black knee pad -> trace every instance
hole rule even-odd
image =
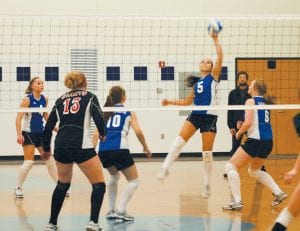
[[[96,192],[102,193],[104,194],[106,190],[106,186],[104,182],[100,182],[102,183],[98,183],[92,184],[93,191],[98,191]]]
[[[298,114],[294,116],[293,120],[294,122],[294,126],[297,132],[299,138],[300,136],[300,113],[298,113]]]
[[[56,188],[58,190],[62,192],[66,193],[70,187],[70,183],[63,183],[59,181],[58,182]]]

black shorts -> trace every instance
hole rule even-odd
[[[121,170],[125,169],[133,165],[134,165],[134,161],[128,149],[120,149],[122,150],[117,150],[105,151],[99,152],[99,156],[101,161],[104,168],[108,168],[114,166],[118,171]]]
[[[190,114],[187,118],[186,120],[190,121],[194,126],[195,128],[200,129],[200,133],[207,132],[212,132],[216,133],[217,131],[216,122],[217,124],[217,117],[216,115],[198,114]]]
[[[23,145],[35,145],[33,146],[38,147],[42,146],[42,137],[43,133],[31,133],[23,131],[22,130],[22,134],[24,138],[24,142]]]
[[[247,152],[250,156],[254,158],[256,157],[264,159],[268,157],[268,156],[271,152],[273,147],[273,141],[271,140],[260,140],[249,138],[245,141],[245,143],[241,145],[241,146],[245,152]]]
[[[92,158],[97,155],[96,151],[92,148],[90,149],[86,149],[68,148],[55,148],[54,151],[54,159],[57,161],[65,164],[72,163],[74,162],[79,164],[84,162]]]

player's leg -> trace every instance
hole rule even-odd
[[[126,208],[129,202],[137,188],[139,184],[138,175],[137,169],[135,164],[134,164],[129,167],[121,170],[121,171],[126,178],[128,182],[127,186],[125,188],[122,193],[118,207],[118,212],[116,213],[116,217],[121,219],[129,221],[130,220],[134,220],[134,217],[126,213]]]
[[[106,218],[111,219],[115,218],[116,206],[115,208],[117,195],[118,189],[118,182],[120,178],[120,174],[118,170],[113,166],[108,168],[107,169],[110,175],[109,178],[107,188],[108,198],[109,202],[108,209],[108,213],[106,214]]]
[[[17,184],[17,186],[14,192],[14,196],[17,198],[23,198],[23,190],[22,192],[23,185],[26,179],[28,174],[32,167],[34,162],[34,158],[35,146],[32,144],[25,144],[24,146],[23,144],[24,161],[20,168]]]
[[[96,155],[91,158],[79,164],[78,165],[82,172],[85,174],[89,181],[92,185],[91,202],[90,221],[89,223],[86,227],[87,230],[94,230],[94,228],[99,228],[98,223],[99,215],[102,204],[105,191],[106,188],[102,169],[99,157]]]
[[[282,231],[286,230],[290,222],[296,217],[300,214],[300,183],[298,183],[298,184],[292,195],[287,207],[284,208],[281,212],[277,218],[273,227],[272,231]]]
[[[51,155],[49,159],[45,161],[47,168],[48,172],[54,181],[56,183],[58,179],[57,169],[56,166],[55,161],[52,155]],[[40,154],[43,150],[41,146],[39,147],[37,147],[37,148]]]
[[[193,135],[196,131],[197,129],[190,121],[186,120],[183,125],[179,134],[175,139],[164,161],[163,166],[161,172],[157,175],[157,179],[162,180],[169,175],[169,168],[175,161],[179,156],[182,149],[186,143]]]

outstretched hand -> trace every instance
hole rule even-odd
[[[297,174],[297,172],[293,170],[292,170],[288,172],[287,172],[284,177],[284,180],[285,184],[291,184],[292,182],[293,177]]]
[[[147,158],[151,158],[152,157],[152,153],[148,147],[147,148],[143,148],[145,149],[143,150],[145,155],[146,155]]]

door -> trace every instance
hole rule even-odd
[[[274,59],[260,58],[236,58],[236,71],[246,71],[249,75],[249,82],[254,79],[262,79],[266,82],[268,89],[268,94],[276,97],[277,104],[299,104],[300,98],[300,58],[278,58]],[[292,120],[293,116],[300,110],[288,110],[284,109],[282,110],[271,110],[271,119],[274,135],[274,145],[272,153],[275,154],[298,154],[298,142]]]

